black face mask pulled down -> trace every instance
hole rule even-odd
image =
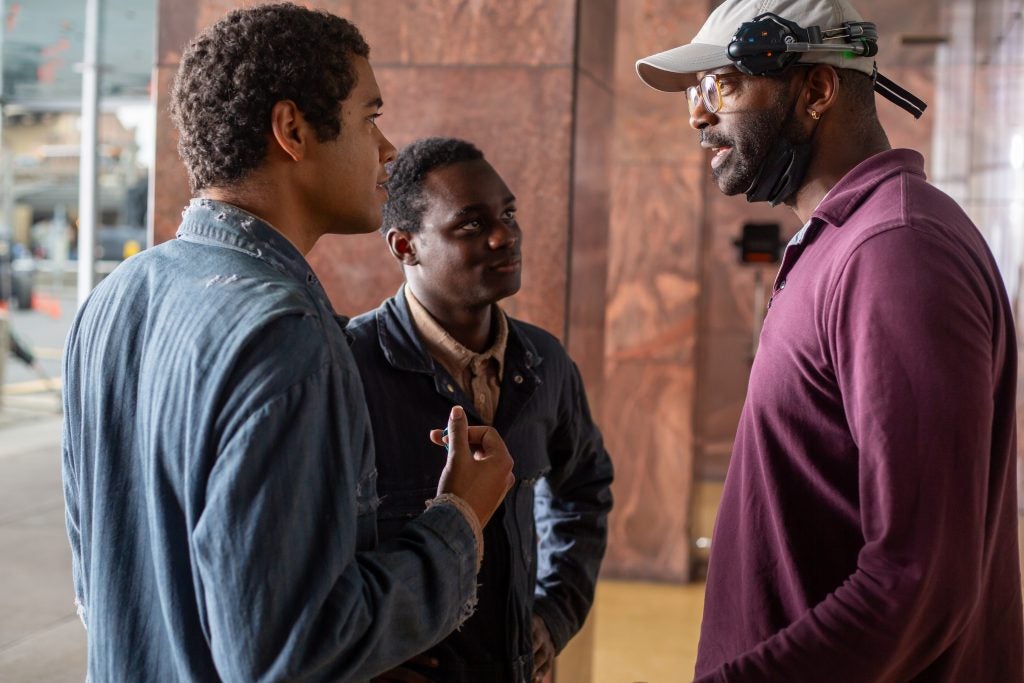
[[[773,207],[791,198],[801,186],[812,156],[813,148],[813,137],[806,142],[793,144],[782,135],[778,135],[775,143],[766,157],[746,193],[747,202],[768,201]]]

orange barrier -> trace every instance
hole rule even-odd
[[[56,319],[61,316],[61,306],[58,298],[42,294],[34,293],[32,296],[32,309],[38,311]]]

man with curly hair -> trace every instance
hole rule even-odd
[[[613,467],[591,416],[579,371],[557,339],[542,329],[507,316],[497,303],[520,288],[522,232],[516,218],[515,196],[476,146],[454,138],[427,138],[405,147],[391,166],[382,232],[407,278],[403,287],[380,307],[352,320],[353,352],[363,377],[377,455],[379,492],[378,528],[382,539],[398,537],[404,524],[421,513],[420,502],[442,467],[428,444],[409,444],[396,428],[400,424],[419,430],[435,423],[457,404],[465,404],[471,423],[495,427],[515,455],[516,484],[484,533],[485,554],[478,580],[480,587],[478,609],[464,627],[409,664],[380,681],[444,681],[448,683],[521,683],[542,679],[561,650],[581,626],[592,603],[596,578],[605,549]]]
[[[375,125],[382,103],[364,41],[352,23],[326,13],[283,3],[234,11],[193,40],[184,53],[172,94],[172,115],[180,133],[180,149],[195,194],[175,239],[127,260],[95,289],[75,320],[66,346],[63,477],[76,599],[88,633],[88,677],[96,681],[187,681],[366,680],[424,650],[465,620],[473,605],[483,546],[481,530],[512,484],[511,459],[495,430],[470,426],[458,405],[449,412],[449,455],[424,512],[387,543],[376,545],[376,472],[363,389],[345,334],[346,319],[337,317],[304,256],[324,233],[367,233],[380,226],[386,164],[395,150]],[[409,444],[428,434],[404,431]]]

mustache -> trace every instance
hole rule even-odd
[[[731,141],[726,138],[715,135],[705,130],[701,130],[699,133],[699,143],[717,147],[732,147],[736,146]]]

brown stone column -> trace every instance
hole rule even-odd
[[[620,577],[680,581],[689,577],[688,514],[693,465],[693,422],[703,206],[702,153],[688,132],[684,97],[657,92],[643,84],[634,72],[635,59],[673,46],[695,34],[707,16],[707,4],[649,0],[620,3],[614,79],[616,102],[606,324],[604,432],[617,466],[616,501],[606,573]]]

